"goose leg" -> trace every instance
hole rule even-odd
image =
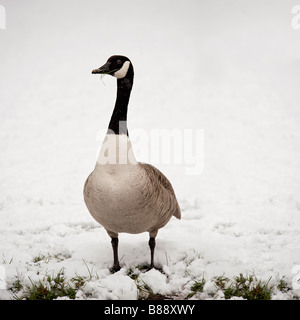
[[[155,239],[154,237],[150,237],[149,242],[149,244],[148,242],[151,252],[151,258],[150,269],[154,268],[154,255],[155,243]]]
[[[118,241],[119,243],[118,237],[112,237],[111,244],[112,244],[113,252],[113,257],[114,261],[113,266],[110,270],[112,271],[110,272],[116,272],[120,270],[121,269],[119,264],[118,253]]]

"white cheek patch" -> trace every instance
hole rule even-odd
[[[113,76],[117,78],[118,79],[124,78],[126,75],[128,71],[130,65],[130,61],[125,61],[121,69],[120,69],[113,74]]]

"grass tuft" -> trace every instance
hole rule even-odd
[[[278,290],[279,290],[284,293],[286,293],[292,290],[292,287],[288,285],[288,284],[284,279],[284,275],[279,281],[278,285],[277,286]]]
[[[52,300],[56,299],[60,297],[66,297],[71,299],[75,299],[76,294],[78,290],[82,288],[86,281],[85,277],[80,277],[78,276],[73,278],[68,282],[67,282],[62,268],[56,275],[46,275],[42,280],[34,281],[29,277],[30,285],[26,285],[22,284],[21,279],[17,278],[13,283],[9,289],[9,290],[13,292],[13,297],[18,300],[22,299],[29,300]]]
[[[200,293],[203,292],[204,286],[206,282],[206,281],[203,276],[201,280],[199,281],[194,281],[194,283],[191,287],[191,291],[192,291],[191,293],[187,295],[186,299],[188,299],[192,297],[197,293],[200,292]]]
[[[271,278],[266,282],[259,280],[253,275],[245,275],[241,274],[235,277],[233,281],[229,282],[229,279],[223,276],[215,278],[214,277],[214,281],[217,287],[223,291],[225,299],[229,299],[233,297],[241,297],[248,300],[270,300],[273,287],[269,286],[269,282]]]

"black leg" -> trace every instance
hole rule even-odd
[[[150,268],[151,270],[154,266],[154,256],[155,242],[155,238],[151,238],[151,236],[149,240],[149,245],[151,252],[151,259]]]
[[[112,238],[111,242],[112,244],[113,251],[113,255],[114,261],[112,269],[111,267],[111,272],[116,272],[120,270],[121,269],[119,264],[118,255],[118,242],[119,242],[118,238]]]

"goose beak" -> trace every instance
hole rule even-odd
[[[92,74],[109,74],[110,70],[109,69],[109,64],[107,63],[105,64],[99,68],[97,69],[92,70]]]

